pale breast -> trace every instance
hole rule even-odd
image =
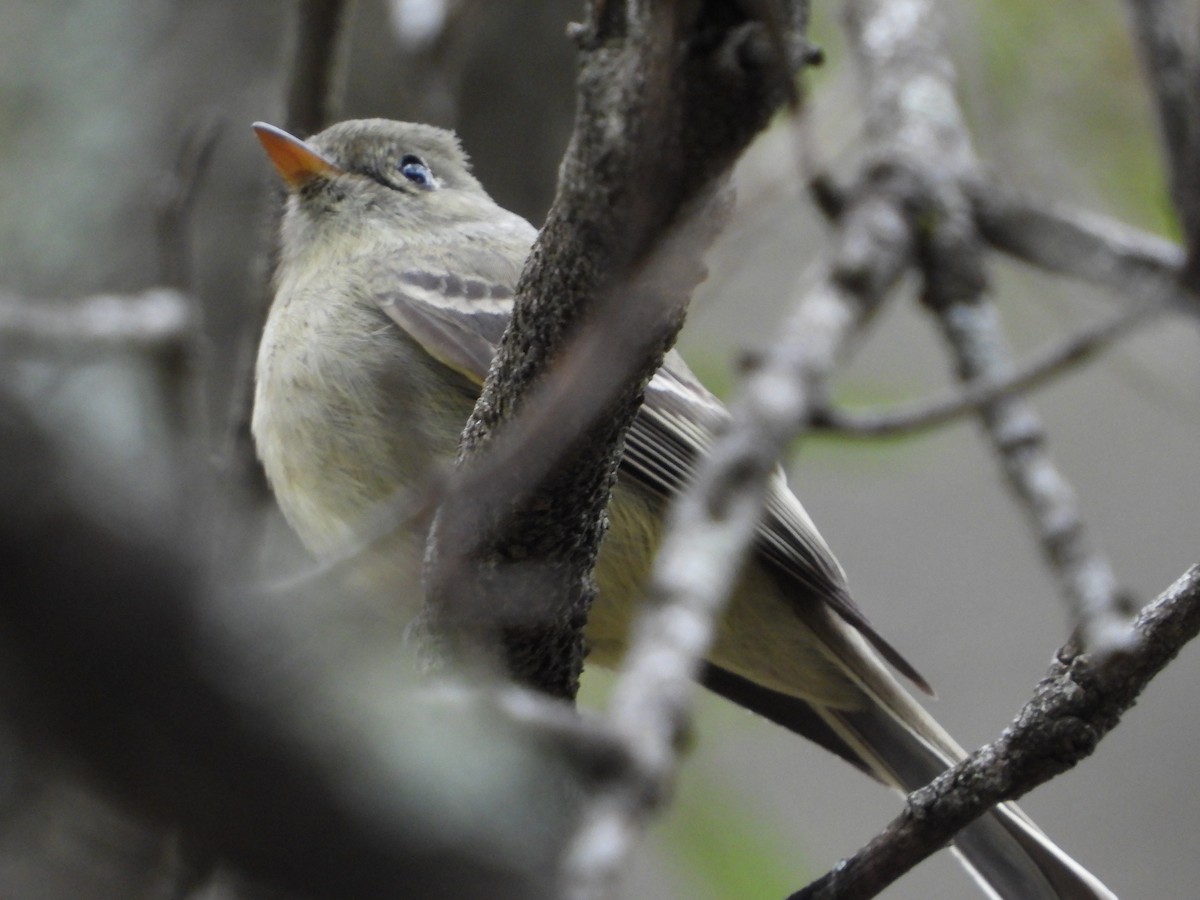
[[[336,555],[359,536],[362,522],[380,505],[417,486],[438,462],[451,459],[474,398],[474,388],[430,358],[365,297],[331,291],[328,277],[311,279],[303,285],[282,285],[266,326],[257,364],[253,432],[260,457],[285,517],[311,549],[321,557]]]

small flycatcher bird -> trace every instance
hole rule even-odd
[[[257,449],[283,514],[316,556],[334,559],[362,542],[363,530],[381,506],[414,489],[437,462],[451,462],[511,309],[514,287],[536,232],[528,222],[496,205],[474,177],[455,135],[436,127],[376,119],[342,122],[304,142],[266,123],[254,124],[256,134],[289,189],[273,303],[258,354],[252,427]],[[872,627],[849,596],[843,571],[800,504],[777,472],[753,554],[731,600],[703,678],[708,687],[814,741],[885,783],[906,792],[922,786],[965,753],[903,688],[884,661],[927,691],[922,678]],[[623,646],[630,610],[654,552],[666,502],[692,469],[728,413],[672,351],[647,388],[644,405],[629,435],[596,572],[598,595],[586,628],[591,660],[613,661]],[[959,833],[954,847],[990,894],[1010,900],[1078,900],[1114,897],[1098,880],[1050,842],[1020,810],[1007,803]],[[425,534],[415,527],[374,546],[396,578],[418,585]]]

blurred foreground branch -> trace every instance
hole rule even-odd
[[[97,295],[68,301],[33,299],[0,290],[0,345],[12,351],[36,351],[42,353],[68,353],[74,355],[111,351],[115,349],[160,351],[190,341],[193,325],[193,311],[187,296],[172,288],[157,288],[135,295]]]
[[[110,494],[103,505],[72,495],[54,448],[19,408],[0,397],[0,501],[6,511],[0,532],[0,726],[44,756],[51,747],[165,833],[178,827],[188,846],[266,882],[308,897],[381,897],[402,885],[423,897],[549,897],[562,832],[573,803],[559,785],[583,772],[612,770],[614,746],[545,699],[413,687],[397,654],[398,640],[353,641],[353,657],[339,656],[338,624],[301,596],[268,597],[233,585],[239,561],[222,560],[220,585],[189,553],[187,516],[173,507],[140,528],[129,525],[130,498]],[[463,791],[463,773],[470,772],[471,790]]]

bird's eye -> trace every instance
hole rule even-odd
[[[434,177],[428,166],[417,156],[411,154],[403,156],[398,165],[398,170],[409,181],[422,187],[430,188],[436,186]]]

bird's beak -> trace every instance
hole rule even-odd
[[[258,138],[275,167],[291,189],[297,189],[318,176],[330,177],[342,173],[341,169],[308,144],[279,128],[263,122],[255,122],[252,126]]]

